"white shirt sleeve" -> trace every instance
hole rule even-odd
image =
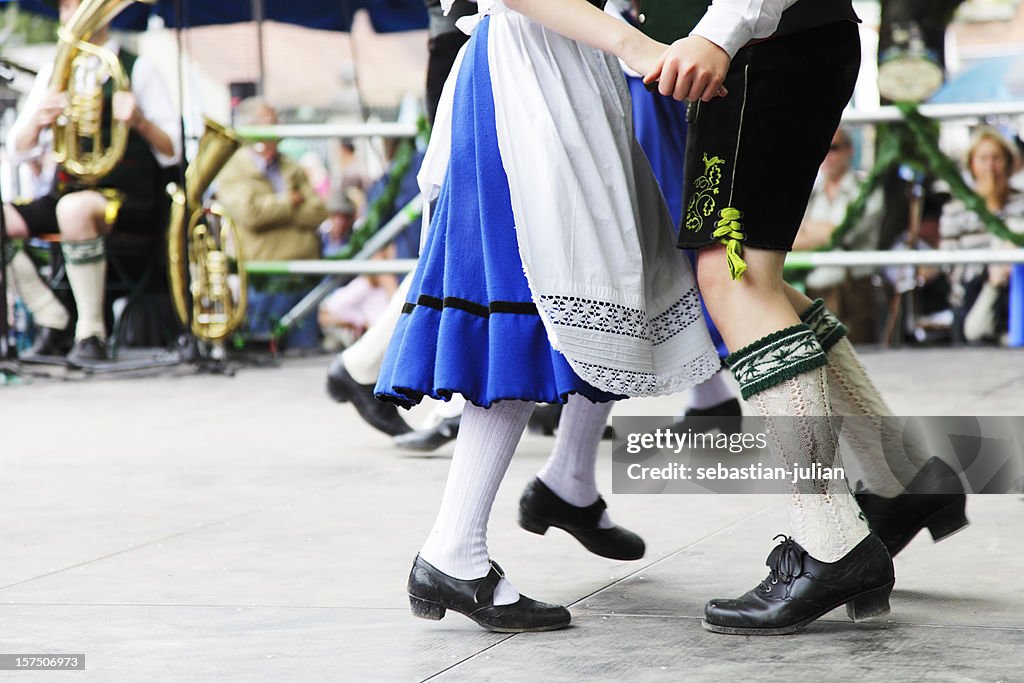
[[[6,143],[10,162],[15,165],[40,156],[50,149],[50,136],[49,129],[42,131],[36,146],[21,150],[17,149],[16,144],[17,137],[24,129],[32,124],[31,120],[39,106],[40,102],[46,95],[53,65],[51,64],[40,69],[15,121],[8,132]]]
[[[140,56],[136,59],[131,76],[131,88],[140,110],[145,117],[163,131],[171,140],[175,154],[171,156],[164,155],[151,146],[151,150],[162,168],[178,163],[181,157],[181,138],[178,111],[171,99],[167,88],[156,66],[152,61]]]
[[[691,33],[703,37],[721,47],[732,57],[749,41],[756,38],[765,38],[773,34],[777,29],[782,13],[798,0],[715,0],[703,17]]]

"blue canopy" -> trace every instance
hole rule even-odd
[[[149,14],[154,12],[163,18],[167,26],[184,28],[216,24],[227,24],[259,20],[257,6],[262,6],[262,20],[294,24],[316,29],[348,32],[351,27],[352,16],[359,8],[368,10],[374,30],[380,33],[425,29],[427,25],[427,16],[423,0],[237,0],[214,2],[207,0],[179,0],[182,7],[181,18],[175,15],[175,0],[159,0],[154,7],[139,4],[126,8],[113,22],[113,27],[132,30],[145,30]],[[28,11],[56,17],[56,11],[41,0],[20,0],[20,6]]]

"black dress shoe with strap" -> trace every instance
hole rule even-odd
[[[889,596],[894,583],[892,560],[881,541],[874,534],[870,534],[845,556],[830,564],[817,560],[792,539],[785,536],[776,536],[784,539],[770,554],[766,563],[770,570],[769,575],[756,587],[737,599],[714,599],[707,603],[702,627],[717,633],[741,635],[782,635],[796,632],[837,607],[846,605],[848,616],[855,621],[889,613]]]
[[[520,594],[518,602],[506,605],[493,605],[495,587],[504,576],[500,567],[492,561],[488,574],[480,579],[463,580],[448,576],[417,555],[412,568],[408,583],[408,593],[413,615],[427,620],[441,620],[449,609],[461,613],[489,631],[504,633],[535,632],[562,629],[570,623],[571,615],[565,607],[539,602]]]
[[[527,485],[520,499],[519,524],[525,530],[542,535],[551,527],[561,528],[573,536],[592,553],[611,559],[622,560],[637,560],[645,555],[645,542],[638,535],[620,526],[605,529],[598,526],[606,506],[602,497],[588,507],[576,507],[562,500],[537,477]]]
[[[955,471],[941,459],[933,457],[922,468],[907,487],[908,493],[890,499],[867,493],[855,495],[872,531],[883,541],[891,556],[896,556],[923,528],[928,528],[935,543],[968,526],[968,521],[965,515],[966,496],[961,482]]]
[[[70,349],[72,340],[71,330],[62,330],[46,327],[39,327],[36,331],[35,339],[30,347],[20,354],[20,359],[29,362],[39,359],[44,360],[50,358],[64,357]]]
[[[395,405],[377,400],[374,396],[374,385],[359,384],[347,371],[339,354],[329,367],[326,386],[328,395],[337,402],[351,402],[363,419],[374,428],[390,436],[395,436],[413,431],[399,414]]]
[[[392,441],[396,446],[405,450],[420,452],[430,452],[457,438],[461,417],[453,417],[444,419],[433,428],[416,430],[395,436]]]
[[[67,355],[67,361],[74,366],[79,367],[86,367],[98,363],[103,363],[110,360],[109,359],[105,342],[96,336],[91,336],[84,339],[76,341],[73,347]]]

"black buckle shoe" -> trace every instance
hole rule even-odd
[[[504,574],[499,566],[492,560],[490,571],[482,579],[460,580],[443,573],[417,555],[410,574],[408,584],[408,594],[413,615],[427,620],[441,620],[448,609],[461,613],[489,631],[505,633],[548,631],[563,628],[571,622],[571,616],[566,608],[536,601],[521,594],[517,602],[507,605],[493,605],[494,590]]]
[[[645,555],[645,542],[638,535],[620,526],[604,529],[597,526],[607,505],[601,497],[589,507],[576,507],[564,501],[539,479],[535,478],[527,486],[520,499],[519,524],[525,530],[542,535],[552,526],[565,530],[579,541],[589,551],[600,556],[617,560],[637,560]]]
[[[704,409],[690,408],[685,413],[683,418],[675,422],[670,429],[677,433],[682,433],[698,429],[702,432],[709,432],[715,429],[726,435],[730,435],[740,432],[742,428],[742,409],[738,400],[734,398]],[[700,418],[695,420],[689,418]]]
[[[415,430],[405,434],[393,437],[393,443],[400,448],[407,450],[421,452],[430,452],[457,438],[461,417],[444,418],[438,425],[430,429]]]
[[[109,361],[105,343],[97,336],[91,336],[76,342],[67,356],[68,362],[77,367],[87,366],[102,362]]]
[[[392,437],[412,431],[411,427],[401,418],[395,405],[377,400],[374,396],[374,386],[359,384],[347,371],[339,354],[332,363],[327,373],[327,392],[332,399],[338,402],[351,402],[363,419],[376,429]]]
[[[938,542],[967,526],[969,522],[965,515],[966,496],[961,482],[955,471],[941,459],[933,457],[922,468],[907,487],[908,492],[891,499],[863,492],[855,496],[873,532],[883,541],[891,556],[895,556],[924,528],[928,528],[934,542]]]
[[[870,534],[845,556],[832,564],[813,559],[794,539],[782,535],[783,541],[773,549],[766,562],[771,572],[759,585],[737,599],[714,599],[707,603],[702,627],[717,633],[743,635],[782,635],[796,632],[837,607],[845,604],[848,615],[855,622],[889,613],[889,596],[894,583],[892,560],[881,541],[874,534]]]

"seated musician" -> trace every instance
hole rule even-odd
[[[103,142],[109,142],[113,119],[130,126],[125,154],[112,171],[91,184],[83,182],[59,166],[51,192],[30,202],[4,206],[9,234],[15,239],[59,232],[69,284],[79,313],[68,360],[72,365],[107,359],[104,299],[107,263],[104,237],[110,233],[158,234],[165,228],[167,207],[163,169],[178,163],[181,145],[177,110],[154,63],[120,48],[104,26],[89,41],[116,54],[131,82],[131,91],[115,92],[110,78],[103,83]],[[17,162],[47,152],[52,145],[51,127],[68,107],[67,92],[55,92],[50,86],[52,67],[41,70],[8,137],[7,148]],[[61,339],[69,320],[68,312],[38,276],[26,254],[14,254],[7,272],[11,281],[40,328],[37,341],[26,355],[56,355],[62,351]],[[60,21],[66,25],[81,0],[59,0]],[[106,78],[106,68],[100,68],[100,79]]]

